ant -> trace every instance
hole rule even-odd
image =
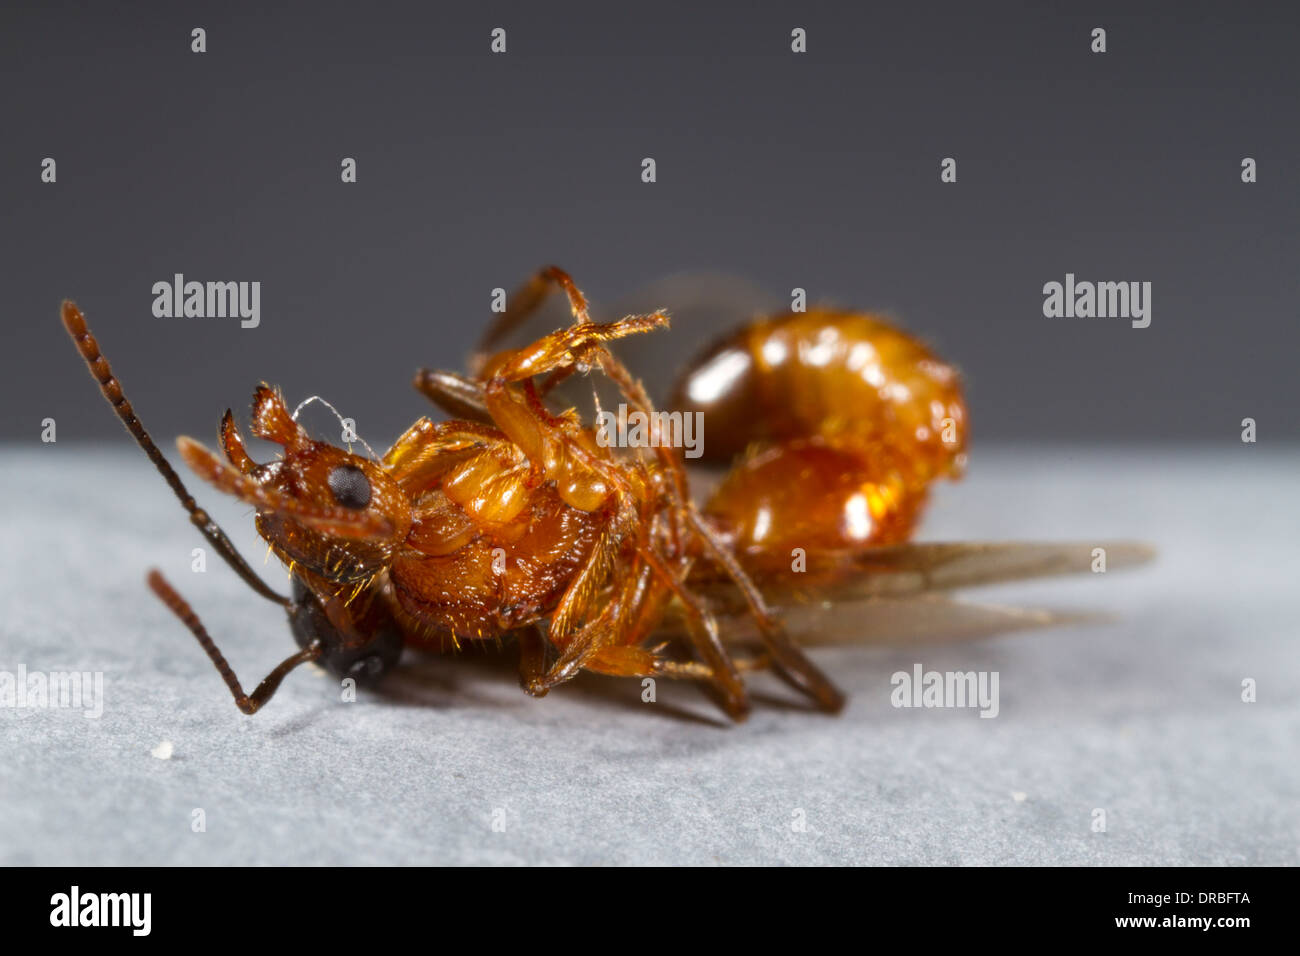
[[[176,441],[180,456],[202,480],[254,507],[256,529],[289,571],[292,592],[286,598],[267,586],[193,497],[142,425],[76,304],[63,302],[62,321],[103,394],[210,544],[254,592],[285,608],[298,649],[247,693],[193,609],[156,569],[147,574],[148,587],[186,625],[217,669],[243,714],[257,713],[296,666],[315,661],[336,675],[370,684],[395,667],[404,646],[436,650],[510,636],[518,643],[521,686],[539,698],[584,670],[611,676],[688,678],[705,684],[731,719],[743,720],[751,707],[742,674],[769,668],[826,713],[839,712],[845,698],[791,637],[760,587],[808,596],[860,593],[868,570],[932,570],[936,552],[905,546],[933,478],[959,476],[965,460],[966,414],[958,374],[919,342],[878,318],[823,309],[755,322],[723,340],[689,366],[672,401],[677,408],[707,412],[716,439],[709,452],[733,465],[703,509],[694,503],[680,450],[658,443],[631,451],[607,447],[573,408],[557,414],[546,405],[547,394],[572,375],[598,371],[611,381],[630,408],[655,421],[655,409],[642,386],[607,344],[668,327],[665,311],[593,323],[586,299],[566,272],[551,266],[523,286],[486,334],[467,375],[421,369],[414,386],[453,418],[438,423],[422,416],[376,461],[311,438],[276,390],[263,382],[253,393],[251,433],[282,447],[276,461],[254,462],[229,408],[218,425],[220,455],[185,435]],[[495,348],[555,289],[566,294],[574,322],[518,349]],[[743,655],[727,648],[720,624],[743,614],[757,638]],[[808,567],[791,570],[791,550],[804,550]],[[684,640],[687,653],[669,653],[669,632]],[[1011,577],[1059,569],[1020,565]]]

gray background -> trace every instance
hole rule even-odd
[[[267,378],[295,399],[319,392],[350,416],[374,445],[393,439],[425,407],[407,384],[416,365],[456,368],[488,316],[489,293],[552,261],[572,271],[597,304],[674,305],[633,295],[642,284],[685,269],[738,273],[780,298],[799,285],[815,298],[895,312],[968,373],[976,438],[1236,441],[1241,417],[1254,416],[1267,439],[1297,438],[1292,347],[1296,340],[1300,130],[1293,121],[1300,85],[1296,7],[1282,4],[1089,4],[1061,14],[1034,4],[856,4],[550,4],[326,5],[276,11],[162,4],[148,15],[81,5],[6,6],[0,40],[5,77],[0,97],[0,254],[4,275],[6,364],[0,434],[30,442],[52,415],[63,439],[116,438],[56,320],[61,297],[81,302],[144,418],[163,438],[182,431],[208,438],[227,405],[244,414],[253,385]],[[1082,278],[1153,282],[1154,324],[1139,332],[1120,320],[1044,319],[1041,286],[1070,271]],[[248,332],[231,320],[153,318],[151,285],[178,271],[198,280],[261,280],[263,325]],[[678,359],[694,350],[704,332],[680,322],[670,342]],[[1089,30],[1108,27],[1110,53],[1089,53]],[[789,53],[789,29],[807,27],[810,53]],[[508,28],[509,53],[489,55],[488,32]],[[958,184],[939,183],[939,160],[958,158]],[[339,182],[341,157],[358,158],[359,183]],[[190,53],[190,28],[206,27],[209,53]],[[1260,182],[1241,184],[1239,161],[1257,158]],[[44,156],[58,160],[58,184],[38,181]],[[658,183],[639,182],[643,156],[657,158]]]

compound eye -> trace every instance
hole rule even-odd
[[[339,505],[350,509],[359,510],[367,507],[371,499],[371,486],[364,472],[356,466],[348,464],[335,467],[328,476],[328,485],[335,500]]]

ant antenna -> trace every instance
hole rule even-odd
[[[292,413],[291,417],[296,422],[300,413],[304,408],[313,403],[318,403],[323,405],[335,415],[344,431],[345,437],[348,429],[344,418],[332,404],[318,395],[314,395],[301,402]],[[365,447],[372,461],[379,463],[377,456],[365,440],[353,432],[356,441]]]
[[[106,358],[101,354],[97,341],[88,329],[83,315],[74,303],[65,300],[62,306],[62,321],[102,393],[126,428],[165,480],[188,513],[192,522],[232,569],[259,595],[288,608],[292,603],[271,589],[243,559],[225,533],[206,511],[199,507],[175,471],[162,454],[136,415],[130,402],[125,398],[121,384],[114,375]]]
[[[268,674],[251,694],[246,693],[226,660],[191,607],[168,583],[156,569],[148,574],[148,585],[155,594],[186,626],[196,638],[213,663],[232,694],[239,710],[247,715],[252,715],[271,698],[286,675],[300,664],[317,661],[324,652],[322,643],[318,639],[285,660]]]

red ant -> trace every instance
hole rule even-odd
[[[371,682],[396,665],[403,645],[435,649],[510,635],[520,646],[520,684],[536,697],[585,670],[620,677],[681,677],[703,681],[732,719],[742,720],[750,707],[742,672],[768,667],[828,713],[842,708],[843,696],[791,638],[763,595],[766,589],[809,596],[859,592],[866,572],[930,568],[939,552],[905,545],[933,477],[958,475],[965,458],[966,415],[957,374],[921,344],[877,318],[822,310],[758,322],[720,343],[691,367],[678,389],[677,407],[710,415],[713,457],[740,455],[703,510],[693,502],[680,450],[659,445],[630,453],[606,446],[572,409],[556,415],[545,403],[546,394],[571,374],[598,370],[611,380],[631,408],[653,418],[655,409],[641,384],[606,346],[617,339],[667,327],[663,311],[594,324],[584,297],[565,272],[549,267],[524,287],[489,331],[468,375],[421,370],[415,387],[455,418],[437,423],[422,417],[376,462],[308,436],[274,389],[263,383],[254,393],[250,431],[284,449],[277,461],[254,463],[229,409],[219,423],[220,456],[186,436],[177,440],[181,457],[204,480],[256,508],[256,529],[290,571],[290,597],[268,588],[188,491],[138,419],[77,306],[64,302],[62,320],[106,398],[213,548],[255,592],[285,608],[299,649],[247,694],[196,614],[156,569],[148,572],[148,586],[194,633],[246,715],[261,709],[294,667],[316,661],[337,675]],[[491,351],[556,287],[566,292],[574,322],[519,349]],[[757,636],[748,654],[736,656],[725,646],[718,616],[730,621],[743,610]],[[671,654],[665,632],[675,628],[690,652]],[[807,569],[791,570],[791,549],[804,549]],[[1049,570],[1039,563],[1009,576]]]

